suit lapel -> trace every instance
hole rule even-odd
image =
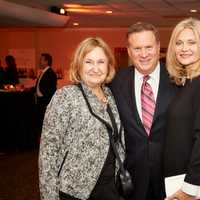
[[[132,105],[133,111],[134,119],[136,119],[137,124],[142,127],[143,127],[143,125],[139,115],[136,102],[135,87],[135,70],[133,70],[131,82],[131,87],[132,85],[131,90],[131,101],[133,105],[133,107]]]
[[[134,109],[136,105],[135,101],[135,97],[134,82],[134,72],[133,68],[130,68],[130,73],[128,73],[127,82],[125,79],[122,86],[123,87],[122,90],[125,102],[125,105],[127,109],[126,110],[130,112],[128,116],[133,116],[135,113]]]
[[[105,121],[112,126],[109,116],[106,110],[106,107],[103,106],[98,99],[92,92],[91,89],[84,84],[82,83],[83,90],[86,96],[91,107],[93,112],[103,120]],[[109,101],[111,97],[108,97],[108,99]]]
[[[133,66],[131,66],[129,76],[127,80],[128,81],[124,81],[123,89],[121,90],[123,91],[126,102],[126,115],[129,116],[131,116],[126,120],[131,120],[132,122],[130,123],[136,123],[136,126],[141,128],[145,136],[147,134],[144,131],[143,125],[138,112],[136,103],[135,92],[135,71]],[[128,112],[130,113],[127,113]]]
[[[168,98],[167,95],[168,97],[168,90],[167,92],[168,86],[167,88],[168,82],[168,76],[166,71],[165,66],[161,65],[160,68],[160,77],[158,93],[156,103],[155,113],[154,116],[152,128],[153,130],[153,126],[154,126],[157,119],[160,114],[161,113],[163,112],[163,108],[165,108],[165,103]]]
[[[49,72],[51,70],[50,66],[48,69],[41,73],[37,79],[35,86],[36,84],[36,88],[38,84],[39,84],[38,88],[39,86],[40,88],[45,77]]]

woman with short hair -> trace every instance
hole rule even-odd
[[[117,108],[110,89],[104,85],[110,82],[114,76],[115,72],[115,62],[113,54],[107,44],[100,38],[88,38],[81,42],[76,51],[71,65],[69,74],[73,84],[63,87],[56,92],[47,108],[44,121],[40,147],[39,163],[40,191],[42,200],[99,200],[117,200],[117,192],[115,184],[115,179],[119,166],[116,160],[110,141],[107,125],[113,129],[112,133],[115,140],[116,147],[119,153],[121,160],[124,160],[124,153],[125,155],[123,132]],[[109,107],[115,122],[113,123],[108,112]]]

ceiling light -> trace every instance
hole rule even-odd
[[[108,14],[112,14],[112,10],[107,10],[106,13]]]
[[[65,14],[65,9],[64,8],[60,8],[60,14],[64,14],[63,15]]]
[[[64,7],[71,8],[79,8],[83,6],[80,4],[64,4]]]
[[[75,26],[79,26],[79,23],[75,22],[72,24]]]
[[[198,11],[195,9],[191,9],[190,12],[192,13],[196,13]]]
[[[50,11],[57,14],[63,15],[67,15],[67,13],[64,8],[60,8],[56,6],[52,6],[51,8],[50,6]]]

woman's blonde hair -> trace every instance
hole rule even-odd
[[[84,57],[85,59],[86,54],[87,54],[93,50],[94,48],[99,47],[103,50],[105,54],[108,59],[108,72],[107,76],[105,80],[105,83],[109,83],[113,78],[115,74],[115,61],[114,56],[110,48],[103,39],[102,39],[98,37],[91,37],[86,39],[81,42],[76,50],[72,61],[70,66],[69,75],[70,81],[71,81],[75,83],[79,83],[81,81],[80,72],[82,68]]]
[[[191,79],[199,75],[200,73],[200,59],[196,62],[190,66],[189,66],[185,68],[178,62],[175,52],[176,42],[178,35],[185,29],[191,29],[193,32],[197,41],[197,44],[200,44],[200,20],[193,18],[188,18],[178,23],[174,29],[171,36],[167,52],[166,61],[167,69],[171,78],[177,85],[181,85],[184,84],[185,79],[183,78],[187,78],[189,77]],[[200,58],[200,45],[198,45],[198,49],[199,57]]]

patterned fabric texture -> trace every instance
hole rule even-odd
[[[106,127],[99,121],[91,115],[86,104],[81,92],[78,87],[74,85],[70,85],[57,90],[47,108],[44,120],[40,146],[39,161],[39,170],[40,192],[41,200],[59,200],[59,190],[79,199],[85,200],[88,199],[97,181],[102,169],[107,156],[110,144]],[[97,98],[86,85],[82,84],[85,93],[95,114],[96,114],[105,120],[112,126],[110,119],[105,106],[101,104]],[[119,129],[121,125],[116,104],[109,88],[103,87],[104,91],[108,99],[109,104],[115,117],[115,119]],[[124,133],[122,130],[122,146],[119,142],[117,145],[121,159],[124,160],[125,151],[123,147],[124,145]],[[116,175],[119,168],[117,161],[116,163]],[[60,168],[61,168],[59,176],[58,173]]]

